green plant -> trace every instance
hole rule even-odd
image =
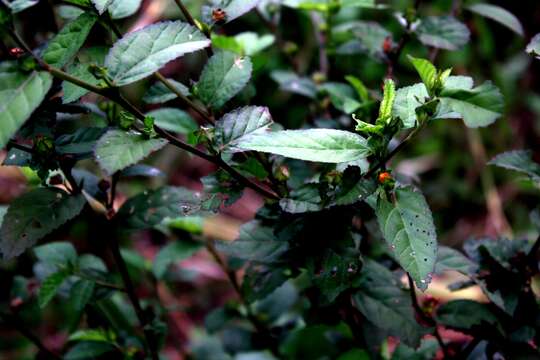
[[[434,358],[466,358],[473,353],[538,356],[540,307],[531,285],[538,275],[538,241],[495,239],[470,240],[464,253],[439,244],[432,213],[418,185],[389,167],[390,161],[437,121],[461,118],[468,128],[487,127],[503,116],[506,107],[500,90],[489,81],[475,85],[473,78],[433,64],[439,50],[457,50],[470,41],[469,28],[455,17],[460,2],[448,16],[423,15],[420,0],[403,7],[384,6],[368,0],[277,1],[215,0],[201,8],[201,20],[195,19],[181,0],[175,1],[185,20],[161,21],[123,35],[117,22],[135,13],[141,1],[69,0],[60,2],[71,19],[48,41],[32,49],[18,32],[15,21],[19,12],[36,5],[37,1],[3,1],[0,11],[4,49],[12,58],[0,63],[0,146],[8,150],[4,164],[26,168],[35,186],[7,207],[0,231],[0,252],[7,261],[27,252],[35,262],[34,272],[40,283],[35,300],[29,292],[28,279],[19,274],[13,279],[12,297],[44,309],[57,296],[70,307],[69,341],[62,356],[51,351],[24,325],[24,310],[3,309],[0,318],[34,342],[46,357],[72,359],[108,358],[114,354],[130,358],[158,358],[167,335],[166,308],[159,301],[155,287],[172,282],[169,266],[206,248],[227,276],[238,297],[206,316],[207,333],[234,336],[235,340],[199,335],[191,347],[179,346],[181,355],[201,359],[281,358],[292,359]],[[164,184],[148,189],[159,170],[138,163],[164,147],[174,147],[213,164],[217,171],[202,179],[204,192]],[[201,221],[237,201],[247,187],[265,199],[254,220],[242,226],[238,239],[231,243],[215,242],[201,234]],[[462,299],[434,306],[418,299],[415,288],[425,292],[435,275],[451,268],[468,278],[454,287],[480,286],[488,300],[484,303]],[[278,19],[283,7],[311,25],[317,42],[317,71],[309,59],[299,65],[297,45],[286,40]],[[294,131],[273,120],[271,105],[264,107],[264,83],[270,76],[284,92],[293,93],[291,110],[299,116]],[[52,241],[36,246],[38,241],[57,230],[81,223],[100,229],[91,253],[79,253],[69,241]],[[157,231],[169,239],[150,264],[125,247],[132,235]],[[197,81],[183,83],[159,73],[168,62],[190,55],[195,60],[207,57]],[[525,151],[500,154],[491,163],[522,172],[538,183],[540,168]],[[340,58],[360,54],[379,63],[372,80],[333,68]],[[487,4],[473,4],[468,9],[524,34],[518,19],[502,8]],[[248,31],[228,37],[228,23],[251,11],[270,32],[263,35]],[[401,28],[391,32],[378,24],[346,16],[357,11],[396,12]],[[136,176],[149,178],[143,190],[117,207],[117,187]],[[470,336],[467,341],[453,342],[440,334],[443,328],[455,329]],[[147,88],[144,96],[135,96],[124,87],[143,82]],[[141,299],[136,286],[140,281],[154,293]],[[262,54],[271,47],[279,50],[279,59],[269,60]],[[526,50],[535,57],[539,55],[537,35]],[[110,34],[110,39],[97,45],[92,33]],[[401,87],[415,71],[421,81]],[[391,355],[389,336],[401,341]],[[382,93],[366,84],[383,83]],[[122,311],[127,299],[135,312]],[[246,270],[241,282],[236,275],[241,267]],[[164,104],[180,104],[184,111]]]

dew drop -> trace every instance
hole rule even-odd
[[[414,252],[413,250],[410,254],[410,256],[415,256],[416,254],[415,250]]]
[[[421,283],[424,284],[426,283],[426,280],[425,279],[421,279]]]
[[[396,248],[396,247],[393,243],[391,246],[392,251],[393,250],[397,249]]]
[[[62,199],[62,197],[63,197],[61,193],[57,193],[56,196],[57,199]]]
[[[10,160],[14,160],[16,158],[16,154],[12,154],[9,158]]]
[[[337,266],[334,266],[331,270],[331,276],[333,276],[333,277],[337,275],[338,270]]]

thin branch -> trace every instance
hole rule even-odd
[[[127,266],[121,254],[119,245],[117,239],[115,238],[110,241],[110,246],[116,265],[124,283],[127,294],[132,304],[140,324],[143,330],[149,351],[153,360],[159,360],[159,352],[157,348],[157,343],[155,340],[153,335],[148,327],[149,323],[148,319],[141,306],[133,283],[128,272]]]
[[[62,80],[67,81],[93,92],[103,96],[119,104],[132,114],[139,120],[144,120],[145,116],[142,112],[121,95],[118,88],[101,88],[88,83],[61,70],[53,67],[46,63],[35,54],[11,27],[8,31],[18,44],[32,55],[44,70],[48,71],[52,75]],[[267,198],[277,200],[279,196],[262,187],[245,177],[229,165],[219,156],[214,156],[206,153],[182,141],[158,126],[154,126],[156,133],[160,136],[168,140],[171,144],[206,160],[222,168],[226,171],[234,178],[245,186],[254,190]]]
[[[15,329],[36,346],[46,358],[54,360],[60,360],[63,358],[61,356],[48,349],[40,340],[37,336],[30,331],[26,325],[22,323],[20,319],[14,315],[0,312],[0,320],[9,326]]]
[[[418,317],[426,324],[431,327],[434,327],[434,331],[433,333],[443,352],[445,359],[449,358],[448,350],[438,330],[438,325],[436,320],[426,314],[421,308],[418,301],[413,280],[409,274],[407,273],[409,288],[410,295],[413,308]]]

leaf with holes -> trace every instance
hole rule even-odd
[[[437,256],[437,238],[431,212],[425,199],[421,193],[414,191],[412,187],[404,187],[395,189],[395,202],[391,202],[381,197],[378,199],[376,213],[380,228],[386,241],[393,251],[394,256],[398,262],[410,275],[421,290],[426,290],[431,280]]]
[[[108,69],[108,73],[115,85],[120,86],[127,85],[150,75],[171,61],[185,54],[200,50],[210,45],[210,41],[196,28],[180,21],[162,22],[148,26],[128,34],[114,44],[106,58],[105,65]]]
[[[251,78],[252,64],[250,59],[231,52],[221,51],[212,56],[205,66],[198,82],[195,87],[194,92],[201,101],[210,107],[216,109],[220,108],[243,89]]]
[[[0,148],[4,148],[10,139],[31,115],[44,99],[52,84],[52,79],[51,75],[45,72],[33,72],[26,74],[19,71],[16,63],[10,62],[4,62],[0,64],[0,124]]]
[[[426,45],[448,50],[456,50],[468,43],[470,36],[470,31],[465,25],[452,16],[442,16],[438,17],[434,16],[430,16],[422,19],[415,31],[420,41]]]
[[[97,17],[89,13],[84,13],[76,19],[66,25],[49,43],[43,54],[43,60],[50,65],[59,68],[67,64],[79,50],[84,43],[93,26],[97,20]]]
[[[237,109],[225,115],[217,122],[215,131],[216,141],[221,150],[225,150],[229,147],[234,146],[241,138],[266,131],[273,121],[268,108],[264,107],[249,106]]]
[[[79,214],[84,206],[86,201],[82,195],[70,195],[58,189],[52,188],[38,188],[21,196],[12,202],[5,216],[0,229],[0,249],[4,259],[10,259],[19,255],[27,249],[35,244],[37,240],[48,234]]]
[[[370,153],[370,149],[368,145],[367,140],[359,135],[346,131],[330,129],[310,129],[308,130],[290,130],[251,135],[240,139],[234,147],[239,150],[250,150],[271,153],[297,159],[316,162],[335,163],[345,162],[357,160],[367,157]]]
[[[111,175],[118,171],[136,163],[143,159],[155,151],[159,150],[167,144],[167,141],[163,139],[147,139],[144,135],[131,131],[127,132],[113,129],[104,134],[96,144],[95,153],[95,158],[101,167],[107,174]]]

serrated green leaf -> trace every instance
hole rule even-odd
[[[505,152],[498,155],[494,158],[487,164],[491,165],[495,165],[504,168],[517,171],[525,174],[529,176],[536,181],[540,181],[540,164],[533,161],[532,156],[532,152],[525,150],[517,150],[513,151]]]
[[[91,0],[92,3],[100,15],[104,13],[112,2],[114,0]]]
[[[408,58],[415,68],[420,76],[429,93],[433,93],[433,91],[437,81],[437,70],[433,64],[429,61],[425,59],[417,58],[410,56]]]
[[[92,281],[84,279],[81,279],[75,283],[72,287],[70,291],[70,301],[76,311],[80,312],[83,311],[86,306],[92,297],[96,283]]]
[[[216,23],[212,16],[212,12],[216,9],[220,9],[224,12],[225,16],[224,21],[218,23],[227,23],[245,14],[257,6],[260,0],[210,0],[210,4],[203,6],[201,11],[204,23],[205,22],[208,24],[212,24]]]
[[[470,31],[465,25],[452,16],[431,16],[422,19],[419,26],[415,30],[418,37],[421,42],[426,45],[449,50],[456,50],[468,43],[470,36]]]
[[[240,150],[251,150],[271,153],[297,159],[317,162],[336,163],[352,161],[367,157],[370,153],[370,149],[365,139],[359,135],[345,131],[330,129],[310,129],[308,130],[288,130],[254,135],[240,139],[235,147]]]
[[[76,264],[77,260],[77,253],[74,247],[71,243],[65,242],[55,242],[43,245],[34,248],[33,250],[37,258],[42,262],[47,264],[51,264],[57,266],[64,266],[69,263],[72,264]]]
[[[165,85],[161,82],[157,82],[151,86],[143,98],[143,101],[149,104],[160,104],[177,98],[177,95],[173,92]],[[186,86],[179,82],[175,80],[171,79],[167,79],[177,90],[185,96],[189,96],[189,90]]]
[[[502,116],[504,111],[504,99],[499,89],[487,80],[485,83],[475,88],[469,89],[449,88],[445,85],[440,95],[440,105],[434,118],[462,118],[467,126],[473,128],[487,126],[496,121],[496,119]]]
[[[99,356],[115,350],[114,346],[108,343],[104,342],[87,341],[83,341],[78,343],[69,350],[64,356],[64,360],[84,360],[98,358]]]
[[[162,22],[147,26],[141,29],[128,34],[114,44],[106,58],[105,65],[108,69],[108,73],[115,85],[120,86],[127,85],[150,75],[161,68],[167,63],[185,54],[200,50],[210,45],[210,41],[196,28],[180,21]]]
[[[190,214],[199,211],[203,200],[199,194],[184,188],[176,187],[163,187],[153,191],[146,191],[128,200],[121,208],[118,213],[118,220],[125,229],[142,229],[151,228],[161,223],[167,218],[176,218]]]
[[[269,109],[265,107],[249,106],[237,109],[223,116],[216,124],[215,133],[216,141],[221,150],[225,150],[229,147],[234,146],[237,142],[241,141],[242,137],[249,136],[258,133],[265,132],[273,122]]]
[[[96,145],[95,152],[95,158],[101,167],[107,174],[111,175],[118,171],[136,163],[143,159],[155,151],[159,150],[167,144],[167,141],[163,139],[147,139],[144,135],[131,131],[128,132],[114,129],[109,131],[102,136]]]
[[[418,346],[423,335],[429,330],[420,326],[416,321],[412,305],[409,294],[404,290],[400,286],[389,270],[383,266],[371,260],[367,260],[362,269],[360,281],[358,285],[359,290],[353,297],[354,304],[363,315],[371,322],[383,330],[388,331],[389,335],[396,336],[402,341],[411,346],[416,347]]]
[[[154,110],[146,114],[148,116],[154,118],[154,123],[161,128],[169,131],[177,133],[186,135],[192,133],[198,129],[198,125],[192,117],[185,111],[174,108],[159,108],[161,109]]]
[[[42,283],[38,293],[38,303],[40,308],[44,308],[54,297],[62,284],[70,275],[67,271],[63,270],[56,272],[46,278]]]
[[[416,109],[422,105],[429,96],[426,87],[423,83],[419,83],[410,86],[398,89],[396,93],[396,97],[393,106],[393,112],[394,116],[400,118],[405,129],[415,127],[417,122]]]
[[[88,64],[84,64],[77,62],[70,65],[67,69],[67,73],[86,82],[96,86],[101,82],[93,76],[88,70]],[[70,103],[79,100],[82,96],[86,95],[89,91],[74,84],[66,81],[62,83],[63,94],[62,98],[64,103]]]
[[[245,87],[251,77],[252,68],[252,64],[250,59],[231,52],[221,51],[212,56],[205,66],[195,89],[196,94],[199,99],[208,106],[215,109],[219,109]]]
[[[84,43],[93,26],[97,20],[97,17],[89,13],[84,13],[76,19],[66,25],[60,31],[49,43],[43,54],[43,60],[50,65],[56,67],[60,68],[67,64],[70,59],[76,54]]]
[[[377,203],[376,213],[380,228],[386,241],[391,248],[396,259],[399,263],[412,277],[419,289],[426,290],[431,280],[437,256],[437,240],[431,212],[425,199],[421,193],[415,191],[410,187],[395,189],[395,200],[394,204],[380,197]]]
[[[0,231],[0,249],[3,255],[4,259],[10,259],[19,255],[28,248],[34,245],[36,241],[62,225],[79,214],[86,203],[85,198],[81,195],[70,195],[58,189],[52,188],[38,188],[23,195],[13,201],[10,206],[4,218]]]
[[[460,252],[454,249],[444,246],[440,246],[438,249],[438,253],[437,260],[435,268],[435,273],[440,274],[445,271],[451,270],[456,271],[468,276],[477,267],[473,262]]]
[[[323,208],[322,200],[320,196],[318,187],[311,184],[307,184],[291,192],[289,198],[282,198],[279,203],[282,210],[286,212],[296,214],[321,211]]]
[[[18,13],[23,11],[37,4],[38,4],[39,0],[13,0],[11,1],[3,1],[4,4],[14,13]]]
[[[437,321],[446,326],[456,329],[470,329],[474,327],[486,326],[500,328],[499,322],[496,316],[490,309],[488,305],[469,300],[454,300],[442,305],[438,308],[436,317]]]
[[[44,99],[52,84],[52,79],[51,75],[45,72],[33,72],[25,74],[19,71],[17,65],[12,62],[4,62],[0,64],[0,122],[2,125],[0,128],[0,148],[4,148],[10,139],[31,115]]]
[[[482,16],[489,18],[505,26],[519,35],[524,36],[524,31],[522,25],[517,17],[507,10],[499,6],[490,4],[483,3],[479,3],[468,6],[467,9]]]
[[[101,138],[106,131],[106,128],[94,127],[80,127],[73,133],[59,136],[55,141],[55,150],[61,154],[69,154],[82,155],[91,154],[96,146],[96,142]]]
[[[134,15],[139,9],[142,3],[142,0],[113,0],[111,4],[109,5],[108,9],[113,19],[120,19],[128,17]]]
[[[531,55],[537,57],[535,58],[540,59],[540,33],[534,36],[529,43],[526,48],[526,52]]]
[[[154,259],[152,267],[152,271],[155,277],[159,280],[163,278],[166,273],[167,269],[171,264],[180,262],[194,255],[201,247],[201,245],[193,242],[181,241],[175,241],[162,248],[158,253]]]

